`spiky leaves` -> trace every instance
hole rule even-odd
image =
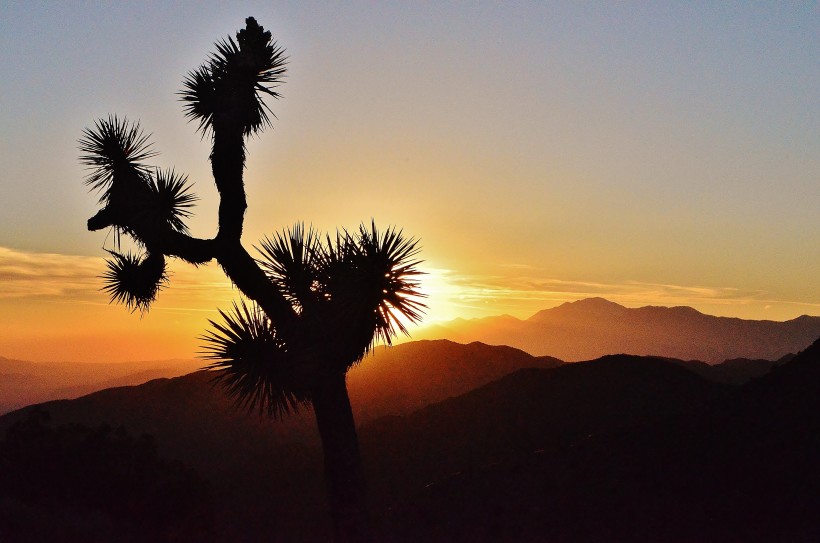
[[[153,201],[147,211],[153,215],[153,220],[166,225],[176,232],[187,233],[188,229],[184,221],[191,216],[191,209],[198,198],[191,191],[191,186],[188,182],[187,176],[176,174],[173,169],[164,171],[157,169],[151,179],[150,186]]]
[[[145,134],[137,123],[129,123],[126,118],[121,119],[116,116],[110,116],[106,119],[100,119],[96,121],[94,128],[84,130],[78,145],[81,151],[80,162],[91,170],[85,181],[92,189],[101,192],[100,203],[107,202],[111,195],[111,190],[115,177],[136,177],[147,174],[148,169],[142,162],[158,154],[151,147],[150,136]]]
[[[320,287],[318,282],[322,267],[321,262],[325,254],[318,235],[310,226],[306,231],[303,224],[298,224],[291,228],[263,240],[259,249],[263,259],[259,262],[271,281],[278,286],[280,291],[300,314],[305,306],[312,307],[318,302],[317,292]]]
[[[418,322],[425,308],[417,279],[421,273],[417,268],[420,261],[415,258],[419,252],[417,240],[405,238],[401,232],[391,227],[380,233],[374,223],[369,228],[362,225],[356,233],[338,232],[334,238],[327,236],[323,243],[312,228],[306,229],[298,223],[294,228],[264,239],[260,251],[262,257],[261,264],[270,279],[307,319],[324,320],[328,329],[343,331],[339,341],[350,344],[350,336],[367,337],[366,344],[360,346],[362,356],[368,350],[372,342],[381,340],[389,344],[396,333],[407,333],[405,322]]]
[[[213,328],[202,337],[204,341],[204,357],[213,361],[206,369],[217,371],[215,381],[221,384],[239,407],[276,417],[282,417],[298,409],[299,405],[309,401],[309,379],[304,378],[304,369],[298,366],[284,341],[278,337],[275,328],[265,314],[255,305],[249,306],[242,300],[239,305],[235,304],[230,312],[219,311],[223,322],[209,321]]]
[[[217,377],[241,406],[275,415],[285,414],[311,398],[309,393],[323,376],[343,372],[360,360],[378,339],[389,343],[398,332],[407,333],[405,322],[419,321],[425,308],[418,282],[417,240],[406,238],[393,227],[381,232],[374,226],[361,226],[356,234],[343,231],[322,240],[314,230],[298,224],[292,228],[265,239],[260,246],[261,263],[271,282],[275,284],[300,315],[296,327],[288,327],[286,334],[255,306],[251,308],[242,303],[228,313],[221,312],[224,323],[211,322],[212,328],[204,338],[207,357],[216,361],[207,368],[220,371]]]
[[[406,323],[414,323],[420,320],[425,308],[418,278],[421,274],[417,267],[420,262],[416,257],[419,251],[417,240],[405,237],[393,227],[379,233],[374,223],[369,228],[362,224],[356,233],[342,232],[333,240],[328,238],[323,257],[319,281],[324,302],[323,318],[331,332],[328,342],[336,357],[335,363],[346,369],[360,360],[379,341],[389,344],[398,333],[408,334]]]
[[[93,230],[114,226],[118,235],[122,233],[129,234],[142,244],[141,234],[149,233],[160,236],[168,230],[187,234],[187,228],[184,221],[190,217],[193,204],[197,199],[192,193],[186,177],[169,170],[153,169],[143,162],[158,154],[150,148],[149,136],[144,133],[138,123],[130,123],[127,119],[110,116],[106,119],[97,120],[93,129],[85,129],[79,144],[82,154],[80,161],[91,169],[85,181],[92,189],[101,192],[100,201],[105,207],[89,221],[89,228]]]
[[[163,255],[151,253],[144,255],[129,253],[120,253],[109,251],[112,257],[106,261],[108,269],[102,277],[104,281],[103,291],[109,294],[112,302],[125,304],[131,311],[139,310],[144,313],[155,300],[158,293],[167,281],[166,263]]]
[[[272,41],[271,34],[258,24],[254,18],[250,17],[246,19],[246,27],[238,32],[235,40],[230,37],[215,44],[216,50],[208,62],[187,75],[181,97],[184,102],[186,115],[199,123],[199,128],[204,134],[222,122],[238,123],[244,135],[251,135],[269,125],[272,113],[261,97],[260,92],[278,99],[279,95],[274,89],[282,82],[286,69],[284,50]]]
[[[375,339],[384,341],[389,344],[392,338],[400,332],[407,335],[407,330],[403,320],[415,323],[420,321],[426,307],[420,300],[425,296],[419,291],[420,286],[418,278],[421,274],[417,267],[422,262],[416,259],[420,250],[416,238],[404,238],[401,231],[391,227],[380,234],[373,221],[369,229],[361,224],[356,240],[356,249],[349,258],[351,266],[359,277],[353,285],[337,285],[337,288],[345,290],[351,288],[358,290],[363,310],[373,313]],[[346,300],[355,299],[353,292],[343,292]]]

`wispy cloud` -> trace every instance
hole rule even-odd
[[[765,291],[722,286],[684,285],[635,281],[611,282],[579,281],[554,278],[539,274],[536,268],[520,265],[501,265],[498,274],[463,274],[454,270],[428,267],[422,280],[429,307],[427,323],[439,322],[458,317],[470,318],[508,313],[520,317],[526,317],[542,309],[588,297],[602,297],[629,306],[656,305],[687,305],[703,310],[738,316],[742,313],[749,318],[761,318],[770,313],[776,313],[781,318],[789,318],[805,312],[820,314],[820,304],[780,299]],[[0,301],[15,303],[30,299],[45,300],[50,302],[107,305],[107,296],[100,291],[105,264],[104,258],[29,252],[0,247]],[[161,294],[153,311],[184,312],[214,311],[215,307],[224,307],[239,295],[216,265],[195,267],[179,263],[171,263],[171,284]]]
[[[82,297],[99,290],[100,284],[99,276],[106,266],[101,258],[43,253],[31,253],[0,247],[0,298],[45,297]]]
[[[105,259],[98,257],[26,252],[0,246],[0,299],[44,299],[60,302],[95,304],[106,304],[107,297],[100,291],[103,283],[100,277],[106,269]],[[160,295],[171,304],[161,304],[159,310],[198,310],[238,296],[230,283],[216,266],[202,266],[197,268],[172,262],[170,267],[171,285]]]
[[[521,317],[527,316],[539,310],[565,302],[591,297],[602,297],[627,306],[660,305],[667,306],[686,305],[698,308],[724,308],[723,314],[732,314],[743,308],[756,307],[762,312],[776,307],[796,313],[808,311],[816,313],[820,310],[820,304],[816,303],[778,299],[766,291],[738,288],[731,286],[682,285],[636,281],[608,282],[577,281],[538,276],[537,270],[503,266],[505,271],[496,275],[460,274],[451,270],[436,269],[429,272],[437,287],[432,288],[431,297],[439,297],[431,305],[447,306],[453,312],[469,317],[493,315],[505,312]],[[514,273],[526,270],[526,274]]]

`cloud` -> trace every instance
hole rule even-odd
[[[53,301],[107,304],[107,296],[100,291],[103,283],[100,277],[106,269],[105,259],[96,257],[27,252],[0,247],[0,300],[44,299]],[[239,296],[217,266],[206,266],[194,267],[172,261],[170,267],[171,284],[161,293],[157,310],[184,310],[213,309],[217,304]]]
[[[446,321],[458,317],[470,318],[508,313],[522,317],[561,303],[591,297],[603,297],[627,306],[658,305],[686,305],[737,316],[740,309],[760,308],[757,314],[762,318],[764,307],[794,316],[802,312],[820,313],[820,304],[777,299],[764,291],[722,286],[683,285],[635,281],[613,282],[577,281],[541,276],[535,268],[505,265],[499,275],[464,274],[453,270],[429,267],[422,279],[423,288],[429,296],[426,301],[429,307],[427,323]],[[29,300],[42,300],[58,303],[108,304],[108,297],[100,291],[105,264],[103,257],[95,257],[28,252],[0,247],[0,300],[13,303]],[[170,285],[161,293],[152,311],[188,312],[213,311],[218,307],[225,307],[240,296],[216,264],[196,267],[172,261]]]
[[[776,299],[765,291],[724,286],[683,285],[635,281],[607,282],[574,281],[533,275],[533,268],[525,274],[514,274],[518,271],[504,265],[506,273],[496,275],[460,274],[451,270],[436,269],[430,273],[438,285],[447,285],[436,287],[431,295],[446,298],[437,302],[457,309],[466,317],[488,316],[506,312],[522,317],[527,316],[539,310],[565,302],[592,297],[602,297],[627,306],[661,305],[666,306],[688,305],[697,308],[724,307],[728,314],[744,306],[755,306],[761,309],[765,306],[793,307],[791,311],[809,309],[820,310],[820,304]]]
[[[0,247],[0,298],[53,297],[61,297],[82,298],[98,291],[100,287],[99,275],[104,271],[105,265],[102,258],[44,253],[31,253]]]

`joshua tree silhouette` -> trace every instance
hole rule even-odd
[[[196,265],[215,260],[248,300],[237,303],[203,336],[209,367],[238,405],[276,417],[284,416],[303,405],[312,404],[323,446],[326,479],[337,541],[372,541],[366,510],[364,480],[356,432],[345,382],[346,371],[363,358],[377,340],[390,341],[398,332],[407,333],[403,321],[418,322],[424,309],[418,286],[418,242],[392,227],[380,232],[373,223],[360,226],[357,231],[323,235],[299,225],[262,240],[257,260],[241,244],[246,198],[243,181],[245,138],[269,127],[271,111],[262,98],[266,95],[276,98],[287,67],[284,52],[252,17],[235,37],[219,41],[207,62],[187,75],[181,95],[187,117],[198,122],[200,131],[212,140],[211,165],[220,198],[217,235],[211,239],[192,238],[184,224],[196,199],[185,176],[148,167],[144,162],[156,154],[138,124],[113,116],[97,121],[80,139],[81,162],[91,168],[85,183],[100,193],[101,210],[87,222],[90,231],[113,228],[118,240],[122,234],[132,238],[140,249],[137,253],[111,251],[104,287],[113,302],[123,303],[132,310],[146,311],[167,282],[166,257],[177,258]]]

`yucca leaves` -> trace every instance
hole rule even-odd
[[[300,310],[306,306],[321,307],[323,317],[332,317],[349,322],[365,322],[371,328],[370,337],[389,343],[397,333],[407,333],[404,321],[415,322],[420,320],[425,308],[417,279],[421,273],[417,268],[420,261],[415,258],[419,251],[417,240],[403,237],[402,232],[390,227],[381,233],[372,222],[369,228],[362,225],[354,235],[346,231],[337,232],[335,239],[328,236],[321,243],[315,231],[298,224],[292,229],[277,234],[262,241],[260,263],[267,272],[269,277]]]
[[[306,230],[303,224],[297,224],[292,228],[265,238],[258,249],[263,257],[259,262],[271,281],[279,288],[282,293],[293,305],[297,312],[301,312],[304,306],[315,304],[320,270],[320,262],[323,252],[318,234],[310,227]]]
[[[173,169],[163,171],[156,169],[151,179],[150,186],[153,200],[147,212],[152,214],[155,220],[165,223],[172,229],[178,232],[187,233],[188,229],[184,221],[191,216],[191,209],[198,199],[191,191],[191,186],[188,182],[187,176],[176,174]]]
[[[369,304],[373,305],[376,321],[375,331],[376,339],[380,339],[389,344],[392,337],[399,332],[406,334],[407,330],[401,318],[413,323],[420,321],[426,306],[419,300],[423,297],[419,289],[420,285],[417,279],[421,273],[417,267],[421,262],[415,258],[420,250],[416,239],[403,237],[402,231],[391,228],[379,233],[374,222],[369,229],[362,224],[357,239],[358,251],[355,255],[355,265],[362,277],[366,277],[366,284],[360,285],[362,295],[368,298]]]
[[[254,18],[246,18],[246,27],[238,32],[235,40],[230,37],[215,44],[216,50],[208,62],[187,75],[180,96],[183,101],[186,115],[199,123],[199,129],[205,134],[214,127],[214,123],[227,119],[240,125],[244,135],[251,135],[271,124],[270,117],[272,113],[261,97],[260,92],[278,99],[279,95],[274,89],[282,82],[286,69],[284,50],[272,41],[271,34],[258,24]]]
[[[138,233],[147,229],[155,232],[167,228],[177,232],[187,233],[186,221],[191,215],[191,209],[197,198],[192,192],[186,176],[178,174],[172,169],[164,170],[152,168],[143,162],[158,154],[150,148],[149,136],[144,133],[138,123],[131,123],[127,119],[110,116],[106,119],[97,120],[93,129],[86,129],[79,143],[80,150],[84,153],[79,160],[91,169],[85,181],[93,189],[101,192],[100,200],[105,206],[106,225],[114,226],[117,234],[126,233],[138,239]]]
[[[288,352],[288,347],[277,335],[273,324],[256,305],[249,305],[242,301],[237,306],[235,302],[230,312],[219,311],[223,322],[210,321],[212,328],[202,338],[204,342],[204,357],[213,361],[206,369],[217,371],[215,381],[221,384],[238,407],[276,417],[281,417],[297,410],[299,406],[309,400],[309,382],[301,376],[292,353]]]
[[[79,148],[82,154],[79,161],[91,170],[85,181],[92,189],[101,192],[100,202],[108,202],[115,176],[139,177],[148,173],[148,167],[142,162],[158,154],[151,149],[150,135],[146,135],[137,123],[130,123],[124,118],[110,116],[106,119],[100,119],[96,121],[94,128],[84,130],[83,135],[79,142]]]
[[[308,366],[329,372],[343,371],[360,360],[377,341],[391,342],[397,333],[407,333],[406,322],[418,322],[425,308],[418,282],[417,240],[403,236],[401,231],[391,228],[381,232],[372,224],[353,233],[341,231],[322,240],[314,229],[298,225],[263,240],[260,250],[260,263],[270,279],[293,305],[300,317],[297,326],[288,328],[287,337],[257,307],[250,308],[243,302],[228,313],[221,312],[224,323],[212,323],[212,328],[205,337],[207,357],[216,361],[208,368],[222,370],[218,378],[241,406],[280,415],[286,413],[308,399],[315,371],[299,371]]]
[[[104,286],[102,290],[109,294],[112,303],[122,303],[132,311],[139,310],[143,312],[147,311],[155,300],[159,291],[168,280],[164,255],[151,253],[144,255],[129,253],[120,253],[109,251],[113,258],[107,260],[107,271],[103,274]]]

